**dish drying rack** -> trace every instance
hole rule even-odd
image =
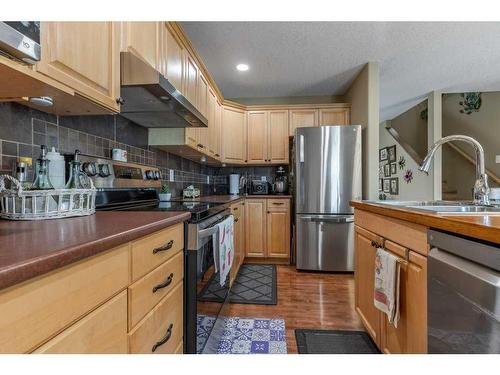
[[[88,179],[90,188],[82,189],[62,189],[40,190],[24,190],[20,182],[15,178],[9,175],[0,175],[0,202],[1,208],[0,217],[9,220],[33,220],[56,219],[70,217],[91,215],[95,213],[95,206],[96,190],[91,179]],[[6,188],[5,181],[10,181],[10,188]]]

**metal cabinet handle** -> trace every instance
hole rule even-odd
[[[163,283],[159,284],[154,287],[153,286],[152,292],[155,293],[155,292],[168,286],[172,283],[174,275],[172,272],[168,277]]]
[[[159,252],[168,250],[172,248],[174,243],[174,240],[170,240],[166,245],[153,249],[153,254],[155,254]]]
[[[384,247],[375,241],[373,239],[371,242],[371,246],[375,248],[379,248]]]
[[[233,222],[238,222],[240,220],[237,218],[233,220],[235,221]]]
[[[234,207],[233,209],[234,211],[238,210],[238,207]]]
[[[122,97],[118,97],[117,99],[116,97],[116,103],[122,105],[124,104],[124,99]]]
[[[220,157],[220,154],[216,153],[215,155],[216,157]]]
[[[271,204],[276,205],[284,205],[284,202],[274,202]]]
[[[155,344],[154,345],[152,348],[152,352],[154,353],[158,348],[164,344],[170,339],[172,334],[173,324],[171,323],[168,328],[165,336]]]
[[[197,147],[204,148],[204,145],[200,143],[197,145]]]

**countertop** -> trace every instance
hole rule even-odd
[[[500,244],[500,216],[488,215],[453,215],[439,214],[401,207],[395,207],[372,202],[356,201],[351,201],[351,204],[354,208],[363,210],[423,225],[427,227],[438,229],[491,242],[496,244]]]
[[[273,195],[215,195],[203,196],[193,199],[189,200],[196,201],[204,202],[223,203],[233,203],[243,199],[290,199],[293,197],[290,195],[277,195],[271,194]],[[182,198],[175,198],[177,199],[172,199],[172,201],[182,201]]]
[[[110,212],[106,211],[83,217],[34,221],[16,221],[0,220],[0,289],[10,286],[43,274],[107,250],[172,225],[190,219],[190,213],[184,212],[130,212],[118,211]]]

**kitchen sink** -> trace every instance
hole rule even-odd
[[[427,211],[440,214],[471,215],[500,215],[500,207],[474,205],[469,202],[447,201],[377,201],[378,204],[393,206],[404,208]]]

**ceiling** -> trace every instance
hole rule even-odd
[[[292,96],[343,95],[365,62],[376,61],[380,63],[380,93],[381,121],[392,117],[406,110],[434,90],[449,92],[500,90],[500,23],[461,22],[221,22],[182,22],[183,27],[226,98],[287,97]],[[236,72],[235,65],[242,62],[251,66],[248,72]]]

